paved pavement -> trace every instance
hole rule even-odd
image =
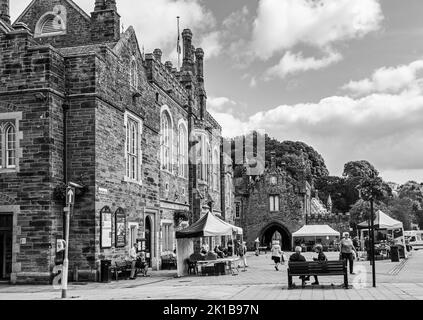
[[[414,251],[411,257],[398,263],[393,263],[389,261],[377,261],[376,265],[377,277],[377,287],[373,288],[370,262],[357,262],[355,267],[356,275],[349,278],[352,288],[348,290],[342,288],[343,277],[319,277],[320,286],[309,286],[288,291],[286,267],[278,272],[274,269],[270,254],[263,254],[257,257],[249,253],[248,258],[249,267],[246,272],[240,272],[238,276],[229,275],[216,277],[212,276],[208,277],[195,276],[183,278],[175,278],[175,271],[167,271],[151,272],[151,278],[139,278],[135,280],[123,280],[108,284],[94,283],[82,285],[69,285],[69,299],[88,300],[156,300],[179,299],[224,300],[423,300],[423,251]],[[52,286],[20,286],[0,285],[0,300],[60,300],[61,290],[54,290]],[[337,259],[337,253],[328,253],[328,259]],[[313,254],[307,254],[307,259],[311,260]]]

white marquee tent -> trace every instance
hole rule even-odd
[[[333,229],[327,225],[306,225],[292,235],[292,245],[294,248],[295,239],[301,238],[305,241],[309,240],[310,241],[316,243],[319,238],[324,238],[325,240],[322,239],[322,243],[324,242],[328,244],[332,240],[338,239],[341,233]]]

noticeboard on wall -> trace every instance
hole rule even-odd
[[[106,206],[100,211],[101,225],[100,238],[101,248],[111,248],[112,246],[112,212],[108,206]]]
[[[116,228],[115,232],[116,240],[115,238],[115,243],[117,248],[126,246],[126,216],[125,211],[121,208],[119,208],[115,213],[115,228]]]

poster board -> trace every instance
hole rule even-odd
[[[126,245],[126,215],[123,209],[119,207],[115,213],[115,246],[118,248],[125,247]]]
[[[112,247],[112,212],[108,206],[106,206],[100,211],[101,227],[100,234],[100,238],[101,248],[103,249]]]

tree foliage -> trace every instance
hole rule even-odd
[[[265,163],[265,167],[270,167],[271,164],[272,152],[275,152],[275,161],[277,167],[285,167],[288,173],[293,179],[298,181],[305,179],[311,182],[318,177],[328,176],[329,173],[322,156],[310,146],[302,142],[297,142],[287,141],[281,142],[266,135],[264,136],[265,145],[265,159],[262,159]],[[257,141],[263,138],[256,131],[250,134],[232,139],[232,145],[231,154],[235,168],[243,165],[236,163],[236,154],[241,155],[246,163],[247,161],[246,150],[253,154],[260,161],[262,160],[257,152]],[[235,142],[243,145],[243,151],[234,149],[239,146]],[[238,168],[237,173],[244,172]]]

